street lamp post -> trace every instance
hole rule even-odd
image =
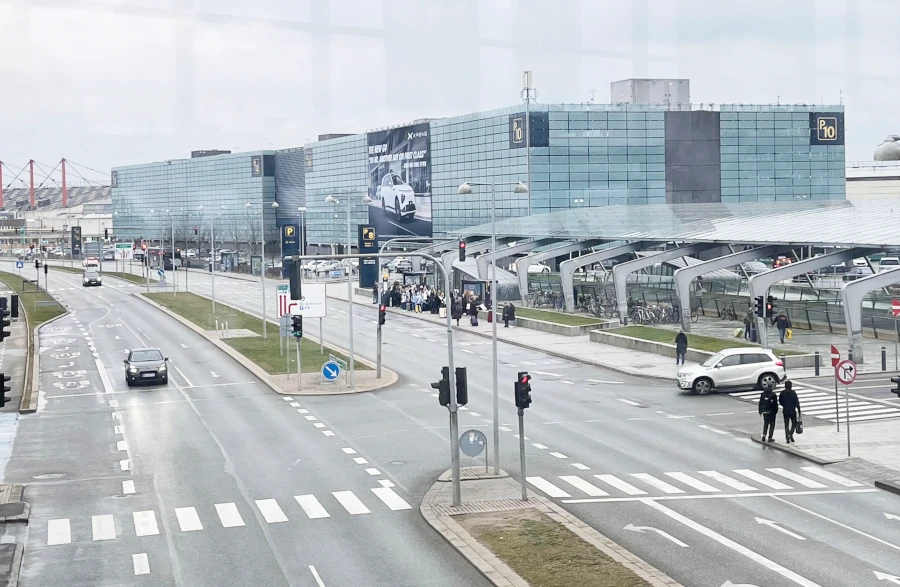
[[[171,229],[172,249],[172,263],[173,285],[173,297],[177,296],[177,274],[175,262],[175,242],[174,223],[174,219],[170,211],[167,209],[163,211],[167,214],[170,221]],[[163,267],[164,269],[164,262]]]
[[[265,274],[265,220],[264,222],[265,209],[264,205],[261,205],[261,255],[262,261],[261,266],[262,313],[263,319],[263,338],[267,338],[267,324],[266,301]],[[272,202],[272,209],[277,209],[279,206],[277,202]],[[252,204],[248,202],[244,205],[248,210],[252,208]]]
[[[305,228],[304,221],[305,217],[306,207],[302,206],[298,207],[299,219],[300,241],[300,254],[303,255],[305,254],[305,246],[304,242],[305,232]]]
[[[354,376],[355,368],[354,364],[353,307],[352,274],[352,263],[349,263],[347,274],[348,294],[349,334],[348,388],[354,388]],[[352,246],[351,221],[352,199],[348,196],[346,197],[347,205],[347,254],[351,254]],[[326,197],[325,202],[337,205],[341,202],[332,195]],[[362,198],[361,203],[368,204],[372,202],[372,198],[367,194]]]
[[[496,204],[495,189],[497,185],[514,185],[513,192],[519,194],[529,192],[528,186],[521,182],[505,182],[495,183],[465,182],[458,187],[458,194],[464,195],[472,193],[472,186],[490,186],[491,192],[491,247],[492,251],[491,268],[491,301],[492,323],[492,348],[493,352],[492,363],[493,387],[493,425],[494,447],[494,474],[500,474],[499,447],[500,442],[499,425],[499,400],[498,377],[497,328],[498,317],[497,312],[497,299],[499,294],[496,277],[496,265],[498,254],[496,244],[495,212]]]

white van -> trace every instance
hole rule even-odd
[[[888,256],[882,258],[879,262],[879,272],[881,272],[900,267],[900,257],[892,256]]]

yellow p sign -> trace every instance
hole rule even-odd
[[[817,136],[819,141],[837,141],[838,128],[837,119],[834,117],[821,117],[817,119]]]
[[[524,139],[523,118],[517,118],[512,120],[513,128],[513,142],[517,144],[522,142]]]

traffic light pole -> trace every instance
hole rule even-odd
[[[451,462],[452,488],[452,507],[459,507],[461,503],[460,460],[458,413],[458,406],[454,390],[456,389],[453,353],[451,312],[447,311],[446,316],[447,349],[448,355],[449,381],[451,392],[449,411]],[[322,255],[305,255],[283,258],[287,260],[319,260],[328,259],[337,260],[370,258],[374,256],[379,260],[383,258],[397,257],[394,253],[387,254],[383,253],[369,254]],[[447,294],[451,291],[451,278],[441,262],[433,256],[421,253],[415,255],[433,261],[435,267],[439,268],[445,279]],[[353,333],[351,329],[350,335],[352,344]]]
[[[525,442],[524,423],[524,409],[518,408],[518,415],[519,441],[520,458],[521,482],[522,500],[527,502],[528,498],[527,494],[526,475]]]
[[[377,327],[377,332],[376,343],[377,347],[376,358],[376,379],[381,379],[382,348],[382,326],[379,319],[379,323]],[[379,308],[380,306],[380,300],[379,302]]]

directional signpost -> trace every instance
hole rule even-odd
[[[21,270],[24,266],[24,262],[20,260],[18,262],[17,260],[15,265],[18,271],[20,278],[21,276]]]
[[[839,404],[838,383],[837,376],[834,381],[835,387],[835,409],[837,432],[840,432]],[[831,345],[831,365],[834,370],[840,361],[840,353],[836,346]]]
[[[836,381],[840,381],[845,387],[845,413],[847,433],[847,445],[848,457],[851,457],[850,430],[849,393],[847,387],[855,381],[857,374],[857,368],[854,362],[849,360],[841,360],[835,368],[835,373]]]
[[[340,375],[341,370],[340,365],[336,362],[329,360],[323,364],[321,370],[323,378],[326,382],[333,382],[337,380]]]
[[[158,288],[163,289],[167,287],[165,279],[165,273],[164,269],[160,268],[157,272],[158,278]]]

